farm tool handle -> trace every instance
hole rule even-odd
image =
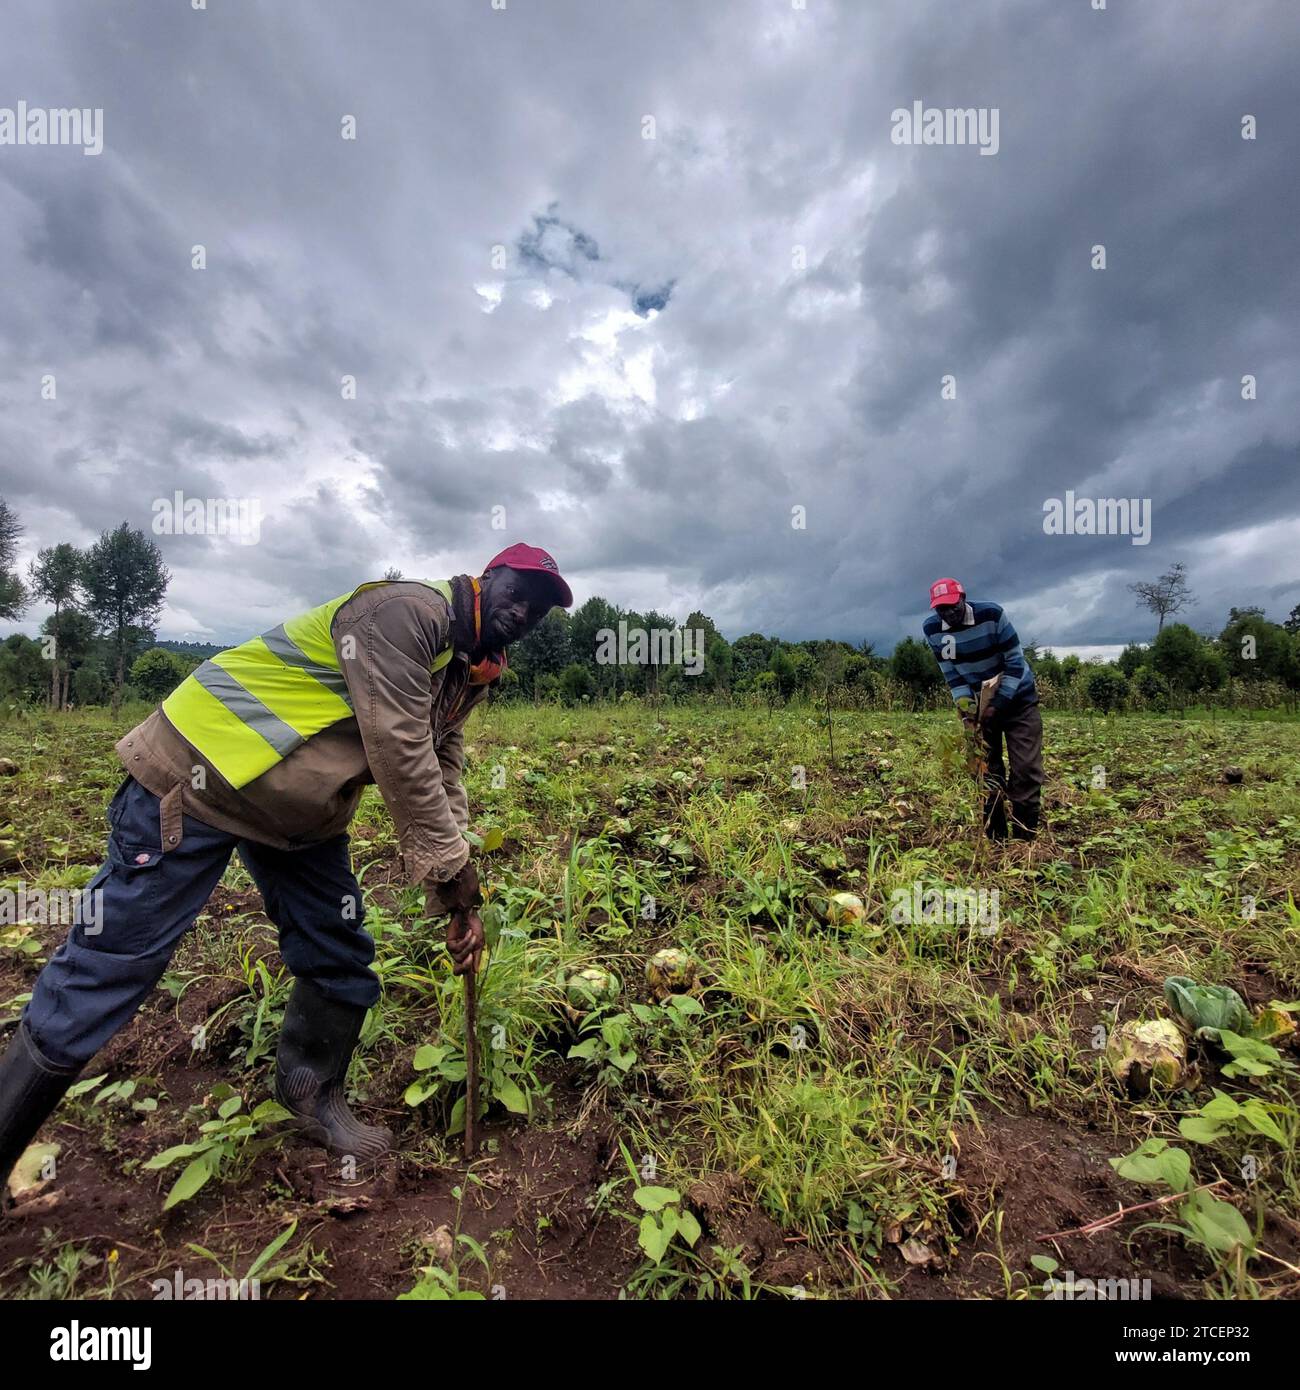
[[[475,962],[472,957],[463,976],[466,1074],[464,1152],[467,1163],[474,1157],[476,1145],[475,1138],[478,1080],[477,998]]]
[[[984,828],[987,833],[998,804],[1005,798],[1005,788],[998,782],[989,787],[989,773],[990,757],[987,727],[984,718],[1000,681],[1001,676],[994,676],[982,683],[977,693],[974,724],[972,735],[975,746],[975,768],[977,784],[980,794],[985,796],[985,808],[983,814]]]

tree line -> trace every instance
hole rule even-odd
[[[702,670],[691,676],[684,665],[622,665],[602,663],[600,633],[611,630],[673,626],[673,620],[655,612],[639,614],[594,596],[571,614],[556,608],[532,634],[511,648],[507,693],[520,698],[567,703],[652,696],[680,699],[701,695],[760,699],[772,703],[829,698],[841,707],[942,708],[951,701],[932,651],[923,637],[904,636],[889,655],[877,652],[869,641],[855,645],[835,640],[788,641],[754,632],[729,643],[704,613],[692,612],[683,627],[704,634]],[[1072,654],[1061,658],[1031,641],[1023,645],[1045,705],[1076,709],[1169,711],[1216,696],[1225,703],[1253,706],[1294,705],[1300,689],[1300,608],[1298,604],[1284,624],[1271,623],[1260,608],[1233,608],[1218,635],[1203,635],[1184,623],[1166,623],[1167,608],[1152,644],[1129,644],[1114,662],[1084,661]],[[1157,594],[1163,604],[1169,595],[1163,586]]]
[[[178,655],[155,648],[155,629],[170,578],[157,545],[124,522],[83,550],[65,542],[39,551],[24,578],[15,569],[17,544],[23,530],[9,505],[0,497],[0,619],[18,620],[34,600],[53,605],[35,640],[15,633],[0,642],[0,702],[31,704],[42,700],[52,708],[110,703],[116,711],[126,694],[161,700],[194,665]]]
[[[512,650],[500,694],[504,698],[572,704],[604,700],[715,698],[781,703],[810,698],[860,708],[942,708],[950,701],[934,656],[922,637],[906,636],[886,656],[867,641],[808,640],[793,642],[753,631],[729,643],[706,614],[696,610],[680,626],[668,614],[628,610],[595,595],[571,613],[558,608]],[[0,498],[0,619],[17,619],[35,599],[53,605],[35,640],[17,633],[0,642],[0,703],[119,706],[125,697],[158,702],[217,647],[204,643],[156,642],[154,631],[170,578],[157,545],[125,522],[82,551],[67,542],[40,551],[24,579],[14,568],[20,524]],[[1114,662],[1082,661],[1024,644],[1045,705],[1071,709],[1168,711],[1208,700],[1251,706],[1295,705],[1300,687],[1300,603],[1283,624],[1271,623],[1260,608],[1233,608],[1218,635],[1199,633],[1183,622],[1166,622],[1195,602],[1182,563],[1157,580],[1129,587],[1159,621],[1151,644],[1129,644]],[[690,660],[665,663],[608,660],[620,624],[624,633],[690,633]]]

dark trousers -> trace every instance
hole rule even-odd
[[[1008,827],[1007,802],[1010,806],[1011,829],[1017,838],[1033,838],[1037,831],[1040,815],[1041,788],[1044,778],[1042,756],[1042,723],[1039,705],[1035,702],[998,714],[983,730],[988,759],[986,782],[985,824],[988,835],[996,840],[1006,838]],[[1002,747],[1004,741],[1011,770],[1008,778]]]
[[[370,968],[375,946],[363,927],[362,893],[351,867],[347,834],[300,850],[282,851],[250,843],[184,815],[179,842],[163,853],[160,799],[127,777],[110,804],[108,859],[83,891],[76,924],[39,975],[23,1015],[37,1047],[54,1066],[82,1067],[132,1016],[162,976],[180,939],[205,905],[236,848],[261,893],[268,916],[278,929],[281,955],[293,975],[310,978],[331,998],[365,1008],[379,999],[379,980]]]

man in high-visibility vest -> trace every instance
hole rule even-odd
[[[293,982],[276,1057],[275,1091],[306,1137],[338,1153],[373,1160],[391,1147],[390,1131],[360,1123],[346,1106],[343,1083],[367,1011],[381,995],[359,887],[351,867],[346,831],[366,785],[375,783],[392,815],[408,880],[424,887],[429,915],[449,914],[448,945],[456,974],[477,967],[483,944],[478,877],[463,834],[469,819],[463,777],[463,723],[505,667],[505,648],[535,627],[555,605],[570,607],[573,595],[549,553],[517,543],[494,558],[479,578],[368,583],[205,662],[116,747],[128,774],[110,803],[108,860],[85,888],[78,923],[38,976],[15,1037],[0,1063],[0,1196],[11,1167],[88,1061],[131,1017],[161,977],[177,944],[207,901],[236,849],[260,891]]]

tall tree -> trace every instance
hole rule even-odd
[[[126,652],[132,629],[155,626],[171,576],[163,564],[160,548],[124,521],[116,530],[104,532],[87,553],[83,576],[86,606],[100,631],[111,637],[115,663],[112,705],[115,713],[120,706],[125,674]]]
[[[0,497],[0,618],[14,620],[20,617],[27,605],[27,596],[25,586],[13,568],[16,557],[18,539],[22,533],[22,528],[15,514],[4,499]]]
[[[691,639],[702,644],[699,650],[704,659],[704,668],[701,681],[690,683],[701,688],[720,690],[729,688],[731,667],[730,646],[718,631],[713,620],[700,610],[690,612],[684,625],[684,629],[693,633],[703,633],[701,637]]]
[[[1165,619],[1197,603],[1188,586],[1185,564],[1178,562],[1155,581],[1130,584],[1127,588],[1137,596],[1140,604],[1158,616],[1157,636],[1162,631]]]
[[[60,673],[67,666],[59,646],[61,620],[64,609],[76,608],[85,558],[72,544],[66,542],[39,551],[29,570],[32,592],[40,599],[54,605],[53,624],[42,629],[55,639],[51,662],[51,708],[60,705]]]
[[[716,632],[707,640],[705,650],[705,671],[706,679],[712,688],[719,691],[730,691],[732,680],[732,655],[730,646],[722,635]]]
[[[694,610],[688,616],[683,626],[686,630],[701,631],[704,635],[702,640],[705,651],[715,640],[723,640],[713,620],[700,610]]]
[[[767,668],[776,639],[770,639],[758,633],[750,633],[739,638],[731,647],[733,676],[738,681],[751,680]]]
[[[593,595],[570,615],[568,627],[571,660],[585,665],[597,687],[614,685],[617,671],[597,662],[598,634],[606,630],[617,631],[621,611],[602,597]]]
[[[639,624],[649,633],[672,633],[676,628],[676,622],[671,616],[649,609],[639,619]],[[657,697],[660,689],[662,672],[658,664],[653,662],[643,667],[642,673],[645,681]]]
[[[783,699],[789,699],[795,692],[798,682],[798,677],[794,663],[790,656],[782,646],[777,645],[772,652],[769,662],[768,671],[772,677],[777,691]]]
[[[61,688],[54,692],[54,707],[62,708],[68,705],[74,672],[86,661],[96,643],[94,621],[77,607],[65,607],[60,614],[49,614],[41,626],[42,634],[54,638],[54,649],[58,658],[57,665],[61,673]]]

